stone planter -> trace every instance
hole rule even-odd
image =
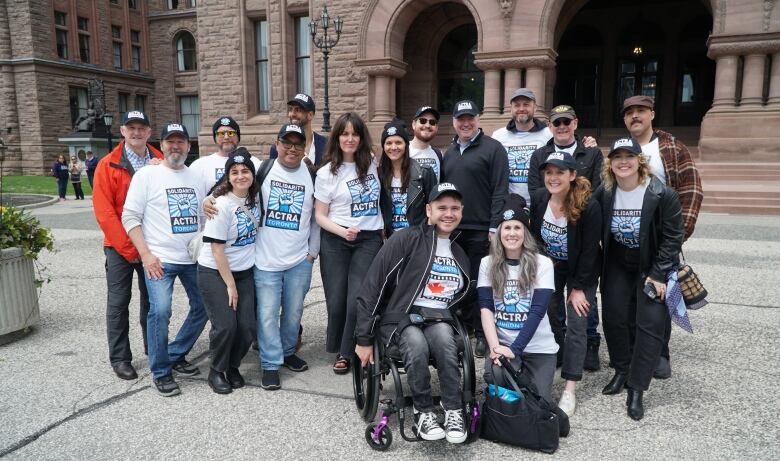
[[[38,323],[39,319],[39,308],[37,291],[34,281],[34,268],[32,260],[24,257],[21,248],[10,248],[0,250],[0,336],[17,331]]]

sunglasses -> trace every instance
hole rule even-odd
[[[305,149],[305,142],[303,143],[293,143],[283,139],[279,139],[280,143],[287,149],[296,149],[301,151]]]
[[[438,122],[436,119],[429,119],[422,117],[421,117],[416,120],[422,125],[424,125],[428,124],[431,126],[436,126]]]
[[[558,119],[552,122],[553,126],[558,127],[562,124],[566,125],[564,126],[568,126],[570,125],[572,121],[571,119],[564,118],[562,119]]]
[[[235,130],[227,130],[225,131],[217,132],[216,135],[218,137],[235,137],[237,133]]]

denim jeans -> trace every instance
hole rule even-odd
[[[58,194],[60,198],[65,198],[66,196],[68,180],[67,177],[64,179],[57,178],[58,192]]]
[[[110,364],[115,365],[122,362],[131,362],[133,357],[131,352],[129,336],[129,306],[132,296],[132,288],[133,272],[136,272],[139,292],[140,306],[140,321],[144,347],[147,351],[147,323],[149,308],[149,302],[142,263],[130,263],[112,247],[104,247],[107,289],[106,328],[108,343]]]
[[[284,357],[294,354],[303,312],[304,299],[310,287],[312,274],[313,263],[306,258],[298,264],[286,271],[265,271],[254,267],[254,279],[256,295],[256,310],[258,327],[257,332],[261,366],[262,370],[277,370],[281,367]]]
[[[462,408],[462,397],[457,345],[455,341],[455,329],[448,323],[436,323],[422,328],[413,325],[405,327],[400,336],[398,343],[407,375],[408,383],[412,396],[414,408],[421,412],[427,412],[432,411],[434,406],[431,391],[429,361],[432,356],[435,360],[441,389],[441,403],[445,410],[457,410]]]
[[[146,284],[149,296],[150,308],[147,327],[148,333],[148,347],[150,368],[155,379],[171,374],[173,364],[184,359],[202,332],[208,319],[197,283],[197,273],[196,264],[177,264],[163,263],[163,277],[158,280],[153,280],[146,276]],[[174,341],[168,344],[169,326],[172,309],[173,284],[177,276],[181,282],[189,299],[190,310]]]

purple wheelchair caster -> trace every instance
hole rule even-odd
[[[381,415],[378,423],[372,423],[367,426],[365,433],[365,437],[367,442],[372,449],[379,451],[384,451],[388,449],[392,443],[392,433],[387,425],[389,417],[382,412],[379,414]]]

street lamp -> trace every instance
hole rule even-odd
[[[108,143],[108,153],[112,152],[113,147],[112,142],[112,135],[111,130],[113,122],[113,115],[106,112],[103,116],[103,120],[106,127]]]
[[[333,22],[333,27],[336,33],[335,39],[328,38],[328,31],[330,27],[330,17],[327,10],[327,6],[324,4],[320,19],[320,24],[323,30],[322,36],[317,37],[317,31],[318,25],[316,20],[312,20],[309,25],[310,31],[314,45],[321,50],[323,54],[325,75],[324,80],[324,96],[325,106],[323,114],[323,122],[322,131],[329,132],[331,128],[330,123],[329,98],[329,93],[328,60],[329,54],[334,46],[338,43],[342,29],[343,21],[338,15]]]
[[[2,213],[4,203],[3,200],[3,192],[2,192],[4,180],[3,177],[3,164],[7,147],[2,139],[0,137],[0,221],[2,221],[2,217],[3,211]]]

